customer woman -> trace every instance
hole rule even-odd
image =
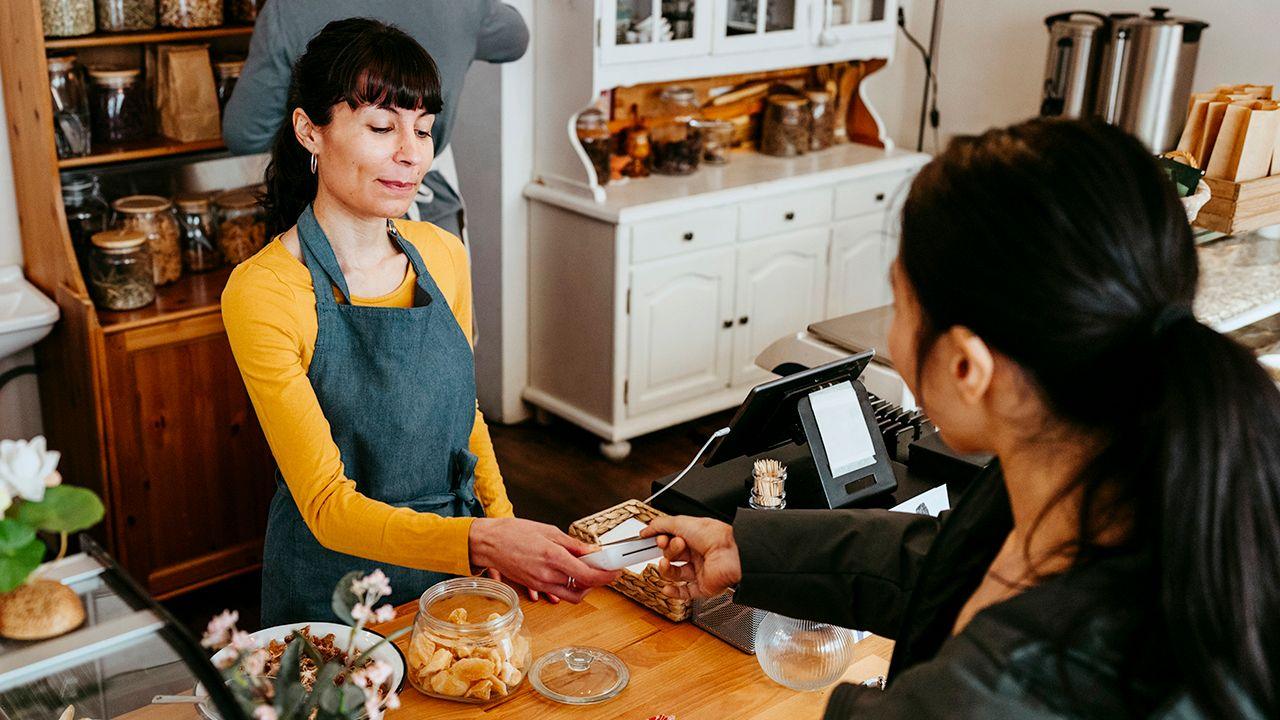
[[[1138,141],[1101,122],[1035,121],[956,140],[915,179],[904,207],[900,255],[892,268],[896,314],[889,343],[897,368],[954,449],[995,452],[1000,467],[976,481],[942,520],[876,510],[740,512],[732,525],[692,518],[657,518],[647,532],[670,534],[666,557],[689,564],[663,567],[672,596],[705,596],[736,585],[738,602],[874,632],[897,640],[886,691],[843,685],[830,696],[827,718],[1280,718],[1280,393],[1248,351],[1195,319],[1191,312],[1198,262],[1184,213],[1169,183]]]
[[[409,600],[440,579],[488,568],[532,589],[576,601],[586,589],[614,578],[587,566],[575,557],[593,549],[547,525],[514,518],[485,423],[477,409],[473,357],[467,332],[471,325],[472,299],[465,253],[457,238],[426,222],[399,221],[431,163],[433,117],[441,111],[440,79],[430,55],[405,33],[377,21],[354,19],[332,22],[311,41],[294,68],[290,96],[291,120],[281,128],[274,144],[265,201],[271,222],[287,230],[233,272],[223,296],[223,315],[231,347],[280,472],[268,522],[263,571],[263,621],[268,624],[326,619],[335,583],[347,572],[381,567],[391,579],[393,603]]]

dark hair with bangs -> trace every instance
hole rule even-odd
[[[307,205],[314,200],[318,185],[317,176],[310,171],[311,156],[295,136],[291,115],[294,108],[301,108],[316,127],[330,124],[335,105],[345,102],[353,110],[366,104],[388,109],[424,110],[437,115],[443,107],[440,75],[435,62],[428,52],[409,35],[392,25],[368,18],[350,18],[331,22],[309,42],[305,52],[293,65],[286,115],[273,142],[271,161],[266,172],[267,191],[263,198],[269,234],[275,235],[293,226]]]

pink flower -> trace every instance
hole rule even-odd
[[[358,603],[352,607],[351,612],[352,618],[359,623],[366,622],[372,615],[371,607],[367,604]]]
[[[232,632],[238,620],[238,611],[224,611],[211,619],[206,629],[202,642],[203,647],[220,648],[224,646],[230,641]]]
[[[259,649],[253,651],[242,657],[241,662],[241,667],[246,675],[250,677],[259,677],[263,675],[268,658],[268,654],[265,650]]]
[[[254,720],[277,720],[277,714],[273,706],[267,704],[263,704],[254,709],[253,714]]]
[[[244,654],[257,649],[259,645],[248,633],[238,630],[233,630],[231,634],[229,645],[239,654]]]
[[[395,609],[390,605],[384,605],[376,609],[374,616],[374,620],[378,623],[385,623],[395,619],[396,615]]]
[[[375,689],[383,685],[391,677],[392,669],[390,665],[381,661],[376,660],[367,665],[363,670],[363,678]]]
[[[376,569],[368,575],[354,581],[352,587],[353,592],[358,596],[366,598],[370,605],[377,599],[391,594],[391,589],[389,579],[380,569]]]

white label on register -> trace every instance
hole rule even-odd
[[[930,515],[936,517],[943,512],[950,509],[948,491],[946,485],[939,485],[904,502],[890,509],[891,511]]]
[[[861,410],[860,402],[850,382],[846,381],[812,393],[809,397],[833,478],[838,477],[873,464],[875,460],[874,448],[870,430]]]
[[[598,537],[598,542],[607,543],[634,538],[648,525],[633,517],[626,520]],[[626,567],[629,571],[640,574],[647,565],[654,565],[658,564],[658,558],[650,561],[636,564]]]

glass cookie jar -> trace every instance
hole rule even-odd
[[[454,701],[479,704],[502,699],[514,693],[524,680],[532,659],[530,640],[523,627],[524,618],[516,592],[504,584],[486,578],[462,577],[439,582],[422,595],[413,628],[408,656],[409,681],[423,694]]]

